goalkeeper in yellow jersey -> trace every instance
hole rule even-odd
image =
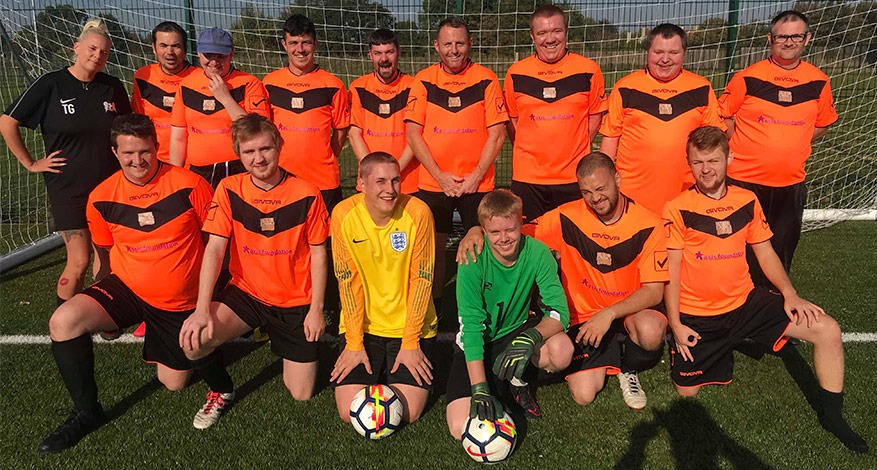
[[[359,182],[362,192],[343,201],[332,211],[331,230],[334,267],[339,286],[342,311],[339,331],[342,335],[340,355],[331,373],[330,381],[337,384],[335,395],[339,416],[345,421],[350,421],[349,408],[354,395],[365,385],[387,382],[401,398],[404,405],[403,420],[412,422],[419,418],[426,404],[433,380],[430,357],[437,330],[436,312],[431,299],[434,262],[434,222],[429,208],[420,199],[400,193],[401,176],[398,161],[386,152],[375,152],[363,157],[359,167]]]

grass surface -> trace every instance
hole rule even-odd
[[[0,346],[0,369],[3,375],[0,415],[0,468],[102,468],[110,464],[116,469],[151,468],[477,468],[447,433],[444,420],[444,397],[440,395],[421,420],[383,441],[368,442],[336,417],[333,392],[325,388],[308,403],[293,402],[282,384],[280,363],[265,346],[237,343],[224,348],[240,399],[217,426],[207,431],[196,431],[190,423],[207,389],[200,381],[179,392],[166,392],[154,378],[153,368],[140,362],[140,345],[97,344],[96,367],[100,398],[113,421],[61,455],[41,456],[35,452],[39,441],[64,419],[55,412],[70,406],[47,346]],[[678,399],[669,382],[667,362],[641,375],[650,399],[645,411],[627,410],[613,378],[593,405],[576,406],[562,383],[538,389],[545,418],[527,426],[521,446],[503,468],[608,468],[814,468],[877,468],[877,456],[855,456],[819,427],[809,402],[813,400],[815,383],[809,368],[813,348],[803,345],[780,356],[767,356],[759,362],[738,354],[734,383],[726,387],[706,387],[697,399]],[[849,222],[804,235],[796,259],[793,277],[800,293],[826,307],[848,332],[874,332],[873,309],[877,279],[877,223]],[[51,289],[63,263],[59,250],[3,274],[0,334],[47,334],[47,319],[55,301]],[[847,343],[847,418],[873,446],[877,441],[877,401],[870,392],[877,387],[877,376],[872,372],[877,356],[877,343]],[[436,361],[439,384],[446,375],[451,345],[443,343]],[[333,359],[329,344],[323,348],[323,376]]]

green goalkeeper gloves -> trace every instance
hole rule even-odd
[[[530,328],[517,335],[506,348],[496,359],[493,366],[493,373],[501,380],[510,380],[514,377],[520,380],[535,350],[536,345],[542,341],[542,335],[536,328]]]
[[[478,417],[481,420],[495,421],[498,417],[502,417],[504,410],[502,404],[496,397],[492,396],[487,382],[481,382],[471,386],[470,412],[469,414],[470,418]]]

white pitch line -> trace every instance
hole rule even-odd
[[[0,335],[0,345],[47,345],[51,344],[51,338],[47,335]],[[873,343],[877,342],[877,333],[842,333],[842,339],[844,343]],[[124,334],[119,338],[111,342],[105,341],[97,335],[93,336],[95,343],[102,344],[114,343],[119,344],[135,344],[143,342],[143,338],[138,338],[134,337],[130,334]],[[446,332],[440,332],[437,337],[438,342],[451,342],[455,340],[456,333]],[[324,335],[320,341],[324,343],[333,343],[339,339],[329,335]],[[237,343],[244,343],[253,341],[249,338],[237,338],[230,341]]]

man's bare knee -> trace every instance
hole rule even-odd
[[[682,387],[677,385],[676,390],[679,396],[684,397],[693,397],[697,395],[701,387],[700,386],[688,387]]]

